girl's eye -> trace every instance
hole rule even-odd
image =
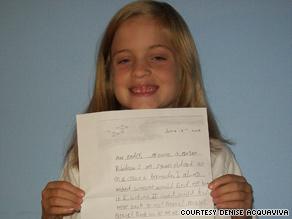
[[[153,60],[158,61],[163,61],[167,59],[165,58],[160,56],[157,56],[153,57]]]
[[[129,59],[122,59],[118,61],[118,64],[124,64],[129,62],[131,60]]]

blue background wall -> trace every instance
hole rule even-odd
[[[41,213],[41,191],[49,181],[57,180],[62,170],[64,156],[75,121],[75,115],[82,113],[89,100],[91,94],[94,75],[96,46],[101,39],[101,35],[109,20],[119,8],[129,2],[116,0],[64,1],[48,0],[44,1],[22,0],[0,0],[0,169],[0,218],[7,219],[24,218],[39,218]],[[232,148],[245,176],[254,187],[255,208],[286,208],[292,211],[292,158],[292,7],[292,0],[239,1],[222,0],[216,1],[205,0],[195,1],[183,0],[177,1],[166,1],[171,3],[182,15],[188,23],[198,47],[208,96],[223,133],[238,143]]]

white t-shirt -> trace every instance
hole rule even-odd
[[[230,149],[227,146],[216,140],[210,140],[210,144],[214,147],[216,148],[220,148],[221,149],[213,153],[211,153],[211,159],[212,175],[213,179],[215,179],[223,175],[230,174],[239,175],[241,176],[242,174],[238,164],[236,161],[234,156]],[[79,177],[79,172],[77,168],[76,167],[72,168],[68,163],[68,160],[65,165],[62,173],[60,179],[61,181],[65,181],[69,182],[75,186],[80,188]],[[74,215],[64,217],[64,219],[79,219],[81,218],[79,213],[72,214]],[[218,216],[216,216],[215,219],[230,219],[230,217]],[[69,161],[70,159],[70,154],[69,156]],[[258,217],[254,217],[252,218],[256,218]]]

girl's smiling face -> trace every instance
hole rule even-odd
[[[143,109],[160,108],[175,107],[175,103],[179,85],[179,80],[181,73],[181,68],[172,43],[165,29],[152,17],[144,15],[144,16],[130,18],[120,25],[115,34],[112,45],[111,51],[112,61],[113,87],[115,95],[119,103],[126,109]]]

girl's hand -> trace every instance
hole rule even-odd
[[[52,182],[48,183],[44,190],[42,192],[42,219],[53,219],[62,218],[62,215],[67,215],[72,214],[76,211],[80,211],[81,207],[81,203],[83,202],[82,198],[84,197],[85,193],[84,191],[78,188],[67,182],[63,181]]]
[[[252,203],[253,199],[252,188],[248,183],[244,177],[235,175],[228,174],[220,177],[212,181],[208,186],[212,191],[210,193],[213,198],[213,202],[217,205],[217,208],[222,209],[244,209],[244,211],[252,208]],[[237,217],[233,216],[232,219],[239,218],[249,218],[240,216]]]

